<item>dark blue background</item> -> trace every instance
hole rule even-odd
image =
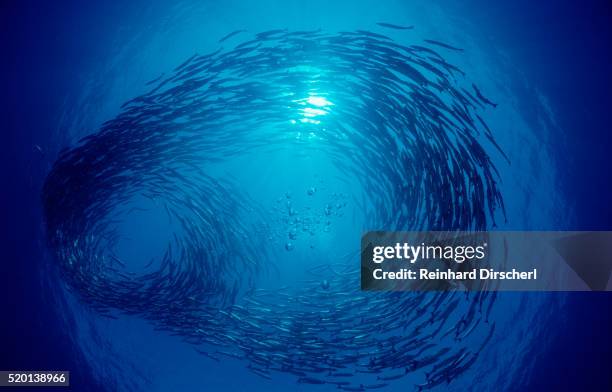
[[[0,301],[2,305],[0,359],[0,369],[71,369],[74,390],[96,390],[85,364],[75,353],[68,350],[69,340],[41,293],[38,275],[31,273],[40,266],[41,258],[37,241],[42,230],[39,196],[40,184],[47,170],[33,146],[45,144],[56,124],[64,95],[75,88],[74,71],[104,55],[94,44],[106,34],[110,24],[132,19],[138,15],[140,5],[135,2],[58,2],[4,1],[0,7],[1,82],[0,127],[2,131],[0,162],[1,182],[0,203],[2,234]],[[510,2],[468,1],[460,5],[489,39],[510,54],[529,80],[536,81],[539,87],[550,99],[558,114],[559,125],[568,132],[558,140],[564,159],[559,164],[564,190],[575,211],[577,229],[612,230],[611,175],[612,121],[612,4],[608,1],[514,1]],[[565,308],[572,323],[558,327],[563,330],[539,361],[539,372],[532,381],[531,390],[606,390],[612,382],[612,295],[608,293],[573,293]],[[446,7],[460,7],[453,1],[442,1]]]

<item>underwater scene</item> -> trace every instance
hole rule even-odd
[[[69,370],[69,390],[80,391],[576,391],[609,391],[612,386],[612,298],[609,292],[363,291],[360,285],[360,239],[369,231],[474,231],[611,230],[610,146],[612,7],[608,2],[360,1],[207,1],[10,2],[1,6],[3,59],[3,248],[3,308],[0,370]]]

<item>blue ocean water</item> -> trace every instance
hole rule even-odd
[[[250,390],[337,389],[301,383],[293,376],[278,371],[267,381],[247,369],[247,361],[215,361],[198,354],[189,343],[154,328],[159,325],[136,316],[102,317],[68,290],[47,245],[40,188],[62,148],[74,146],[81,137],[97,132],[103,122],[118,116],[121,104],[151,89],[145,83],[171,71],[195,53],[204,54],[217,50],[220,38],[237,29],[249,30],[245,35],[282,27],[294,31],[320,29],[329,32],[364,30],[383,33],[406,45],[433,38],[464,49],[464,53],[444,52],[444,57],[461,68],[498,106],[482,113],[510,164],[489,145],[488,151],[500,174],[499,186],[506,208],[507,223],[498,215],[499,228],[523,230],[552,229],[609,229],[610,219],[608,160],[610,141],[607,110],[610,106],[610,9],[606,3],[577,4],[556,2],[497,4],[471,1],[461,6],[447,2],[363,2],[357,3],[295,2],[223,3],[206,2],[156,3],[54,4],[18,3],[2,10],[3,66],[3,115],[6,152],[2,153],[5,242],[2,336],[7,340],[1,356],[1,368],[70,369],[74,390]],[[308,264],[338,258],[354,250],[363,229],[394,229],[398,227],[370,227],[360,202],[381,189],[364,189],[321,149],[281,140],[275,150],[242,154],[210,168],[208,174],[229,179],[242,187],[236,198],[246,194],[268,216],[269,232],[260,238],[281,267],[283,281],[297,286]],[[611,369],[610,296],[606,293],[558,294],[499,293],[489,318],[496,321],[495,335],[469,370],[441,388],[461,390],[477,384],[479,390],[609,390]],[[142,229],[162,224],[158,215],[129,219],[121,229],[133,241],[118,250],[136,272],[145,264],[145,253],[157,254],[165,233]],[[293,207],[300,218],[319,210],[322,221],[294,239],[287,216]],[[331,89],[310,97],[315,103],[330,101],[338,108],[342,92]],[[387,390],[406,389],[424,381],[420,374],[390,384]],[[375,24],[380,21],[416,27],[413,31],[386,30]],[[239,221],[254,220],[246,211]],[[244,42],[239,34],[231,44]],[[333,216],[325,213],[329,206],[335,210]]]

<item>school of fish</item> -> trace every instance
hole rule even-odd
[[[294,375],[296,383],[326,385],[345,391],[376,390],[408,379],[421,391],[448,384],[471,368],[495,334],[495,322],[489,317],[496,301],[495,291],[453,292],[361,292],[359,286],[359,252],[333,262],[316,261],[303,285],[273,290],[257,287],[258,278],[270,268],[261,232],[266,230],[266,215],[233,180],[216,178],[206,168],[252,150],[277,148],[295,140],[295,130],[304,135],[315,133],[327,152],[346,176],[357,178],[367,192],[362,208],[367,228],[385,230],[486,230],[505,209],[497,183],[499,177],[485,143],[503,155],[481,113],[496,106],[459,68],[446,61],[440,51],[460,53],[461,49],[431,39],[405,46],[381,33],[362,30],[336,33],[279,29],[258,33],[230,48],[191,57],[169,74],[151,82],[151,91],[126,102],[117,116],[59,156],[45,182],[42,195],[48,241],[68,286],[88,305],[109,318],[131,313],[150,321],[158,330],[181,337],[210,361],[239,361],[256,375],[273,380],[277,372]],[[140,273],[125,270],[128,262],[113,255],[112,249],[120,239],[119,223],[139,206],[132,201],[142,199],[154,204],[167,215],[174,234],[163,252]],[[249,33],[239,29],[220,40],[223,47]],[[380,22],[381,29],[409,31],[413,26],[401,26]]]

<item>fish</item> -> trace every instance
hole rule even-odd
[[[429,39],[425,39],[424,41],[430,44],[434,45],[447,49],[455,51],[462,52],[464,51],[464,49],[458,48],[439,41]]]
[[[145,83],[146,86],[148,86],[160,81],[165,75],[165,73],[161,73],[160,76],[157,77]]]
[[[492,102],[485,97],[483,95],[478,87],[474,84],[472,84],[472,87],[478,99],[482,102],[491,106],[495,108],[497,107],[497,104]]]
[[[323,384],[327,383],[323,380],[311,377],[302,377],[297,380],[298,383],[315,384]]]
[[[246,32],[246,30],[244,29],[239,29],[229,33],[223,37],[217,42],[222,43],[227,40],[241,33]]]
[[[355,387],[345,386],[339,386],[339,390],[340,389],[347,391],[363,391],[366,389],[362,386]]]
[[[414,29],[414,26],[404,26],[393,24],[388,23],[384,22],[377,22],[376,24],[382,27],[399,30],[409,30]]]

